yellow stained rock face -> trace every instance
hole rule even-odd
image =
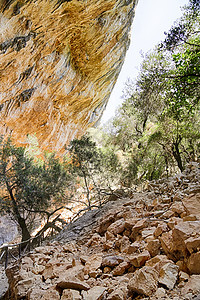
[[[44,149],[59,151],[73,138],[81,135],[100,118],[119,74],[129,45],[129,33],[137,0],[27,0],[0,0],[0,134],[7,135],[11,134],[15,142],[22,143],[26,140],[27,134],[36,134],[40,145]]]

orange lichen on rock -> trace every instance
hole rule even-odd
[[[35,133],[42,148],[59,151],[73,138],[81,135],[101,117],[120,71],[129,45],[129,33],[137,0],[76,0],[58,1],[52,0],[18,1],[0,0],[0,133],[5,135],[12,134],[14,140],[20,143],[25,141],[27,134]]]

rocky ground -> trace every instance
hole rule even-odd
[[[7,216],[0,216],[0,246],[4,243],[8,243],[10,241],[15,239],[18,234],[18,231],[16,223],[15,224],[9,216],[10,215],[5,215]]]
[[[53,242],[37,248],[28,255],[20,260],[18,264],[10,265],[6,271],[9,283],[9,290],[4,299],[56,300],[75,299],[93,300],[158,299],[200,299],[200,171],[198,163],[191,163],[184,173],[169,179],[150,183],[145,192],[130,194],[114,201],[110,201],[101,209],[89,212],[67,227],[61,233]]]

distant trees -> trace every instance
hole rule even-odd
[[[69,158],[68,171],[74,178],[74,184],[76,188],[79,184],[80,190],[80,194],[85,195],[85,199],[77,201],[85,205],[87,209],[91,210],[92,208],[101,205],[104,197],[112,192],[113,182],[113,177],[117,173],[118,161],[116,155],[108,150],[103,152],[90,137],[86,135],[79,139],[74,139],[70,144],[68,148],[69,154]],[[70,188],[74,187],[72,184]]]
[[[0,200],[0,207],[1,213],[6,213],[12,216],[12,217],[17,223],[21,230],[22,236],[22,241],[28,240],[30,237],[31,222],[32,223],[36,214],[40,214],[47,213],[48,208],[55,204],[56,200],[62,201],[64,193],[68,180],[68,175],[64,167],[54,155],[47,155],[43,161],[38,161],[34,162],[34,159],[29,157],[26,152],[25,148],[14,146],[10,139],[4,140],[2,136],[0,139],[0,185],[1,189]]]
[[[127,186],[145,179],[152,180],[164,175],[168,176],[176,169],[183,171],[187,162],[198,159],[200,143],[200,134],[199,130],[200,126],[199,111],[200,87],[200,18],[199,14],[200,10],[200,2],[195,0],[190,0],[188,5],[185,7],[183,17],[171,29],[166,35],[165,41],[161,43],[152,51],[145,55],[138,78],[133,82],[129,80],[126,85],[124,92],[124,101],[106,133],[109,146],[114,144],[116,151],[123,153],[123,166],[121,174],[121,181]]]

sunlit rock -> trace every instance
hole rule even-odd
[[[0,0],[0,133],[6,135],[12,134],[14,140],[20,144],[26,142],[27,134],[36,134],[40,146],[44,149],[59,151],[74,137],[80,135],[100,118],[114,86],[124,61],[125,55],[130,43],[129,34],[137,0],[132,1],[128,0],[40,0],[34,1]]]

